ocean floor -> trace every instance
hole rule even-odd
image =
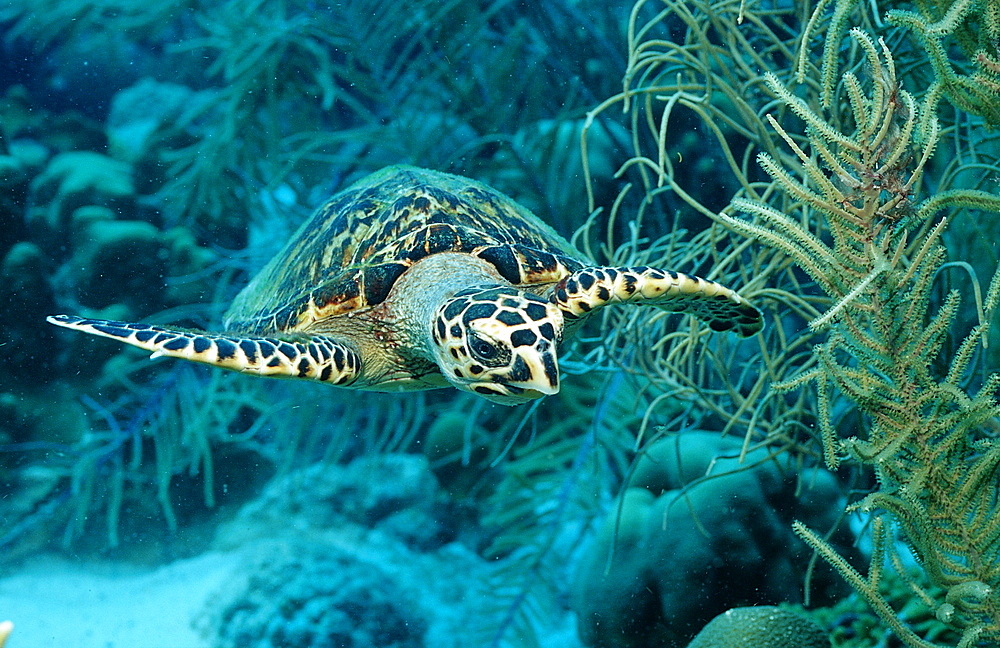
[[[497,567],[454,538],[438,487],[425,458],[411,455],[362,457],[347,466],[317,464],[274,480],[232,517],[217,525],[211,548],[194,557],[146,568],[120,561],[84,562],[44,554],[0,576],[0,621],[11,620],[15,624],[5,648],[189,648],[310,645],[374,646],[453,648],[488,645],[499,627],[514,632],[504,621],[509,602],[496,599],[495,588],[503,586],[493,575]],[[567,610],[551,611],[545,620],[533,619],[532,628],[543,648],[579,648],[574,618]],[[521,582],[514,563],[512,586]],[[394,475],[392,480],[373,479],[371,475]]]
[[[83,565],[63,559],[47,558],[38,560],[0,580],[0,620],[10,619],[15,627],[5,648],[208,648],[213,642],[195,629],[194,622],[204,611],[207,600],[217,593],[241,562],[237,553],[211,552],[146,571],[116,563]]]

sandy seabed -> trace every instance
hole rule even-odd
[[[203,612],[209,599],[218,594],[239,563],[238,555],[211,552],[145,571],[115,563],[85,565],[54,558],[39,559],[14,573],[0,577],[0,619],[13,621],[14,629],[4,648],[210,648],[211,641],[196,630],[194,623]]]

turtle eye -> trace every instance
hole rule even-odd
[[[470,335],[469,347],[472,354],[477,359],[488,366],[496,367],[505,364],[503,351],[499,346],[488,341],[476,335]]]

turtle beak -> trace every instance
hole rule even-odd
[[[523,388],[517,385],[509,384],[491,384],[487,385],[478,385],[469,390],[478,395],[483,397],[491,402],[508,406],[513,406],[539,399],[556,392],[558,388],[554,391],[548,390],[544,392],[529,388]]]
[[[548,340],[541,340],[530,348],[518,349],[512,369],[505,384],[529,392],[537,393],[536,399],[559,392],[559,375],[556,345]]]

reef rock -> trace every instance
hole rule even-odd
[[[422,648],[427,625],[416,595],[375,562],[366,560],[344,548],[306,543],[276,543],[261,545],[258,557],[249,561],[242,575],[220,596],[221,604],[209,616],[208,623],[214,631],[216,646],[227,648]]]
[[[399,454],[363,456],[346,465],[317,464],[275,479],[256,500],[244,506],[234,518],[219,529],[215,548],[242,556],[232,578],[204,612],[203,625],[215,645],[257,648],[416,648],[422,646],[445,648],[484,644],[469,640],[470,626],[489,601],[484,586],[491,568],[483,559],[454,539],[450,512],[425,457]]]

